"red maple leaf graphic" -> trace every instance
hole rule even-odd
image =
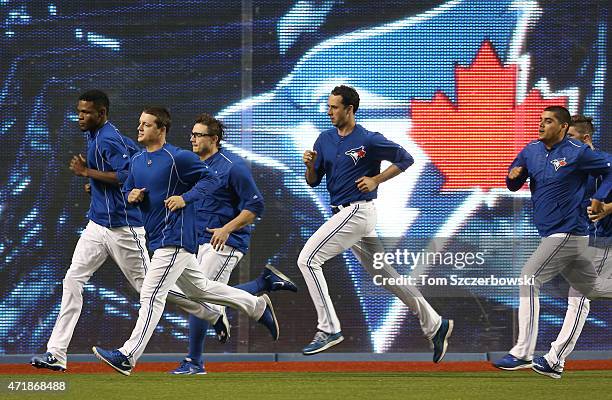
[[[537,139],[539,119],[544,108],[553,105],[567,105],[567,97],[543,99],[539,90],[531,89],[522,104],[516,104],[516,93],[518,65],[503,66],[490,41],[485,41],[479,50],[471,66],[467,67],[457,66],[455,70],[457,105],[453,104],[444,93],[436,92],[432,101],[413,100],[411,104],[412,116],[412,127],[410,135],[424,150],[444,176],[444,189],[462,189],[479,187],[485,190],[498,187],[505,188],[505,179],[508,167],[517,154],[528,142]]]

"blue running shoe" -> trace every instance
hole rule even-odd
[[[31,365],[36,368],[45,368],[50,369],[56,371],[64,372],[66,369],[66,364],[56,359],[50,352],[46,352],[43,356],[34,356],[31,360]]]
[[[118,350],[105,350],[99,347],[95,346],[91,348],[97,358],[106,363],[120,373],[127,376],[131,374],[132,367],[127,357]]]
[[[297,292],[298,289],[294,282],[284,274],[268,263],[264,268],[262,275],[268,286],[270,292],[271,291],[288,290],[288,291]]]
[[[504,370],[516,370],[529,368],[533,365],[531,361],[519,359],[510,354],[508,354],[503,357],[497,361],[492,364],[495,367]]]
[[[533,359],[531,369],[537,373],[543,375],[550,377],[554,379],[561,379],[562,372],[552,369],[549,365],[546,359],[542,356]]]
[[[263,314],[258,321],[260,323],[264,325],[270,332],[274,340],[278,340],[279,336],[279,328],[278,321],[275,314],[270,298],[264,293],[261,297],[266,301],[266,307]]]
[[[202,375],[207,374],[202,364],[198,364],[193,362],[190,358],[185,358],[175,370],[169,372],[170,374],[179,375]]]
[[[225,308],[223,308],[222,315],[218,319],[213,326],[217,335],[218,341],[223,344],[227,342],[230,336],[230,324],[225,311]]]
[[[434,348],[433,361],[434,363],[438,363],[442,360],[446,353],[448,345],[448,338],[451,336],[454,325],[453,320],[442,319],[442,322],[438,330],[434,336],[431,340]]]
[[[323,351],[338,344],[344,340],[342,333],[340,332],[333,334],[329,334],[318,330],[313,339],[302,351],[303,355],[313,355]]]

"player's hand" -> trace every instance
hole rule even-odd
[[[176,211],[185,207],[187,205],[182,197],[183,196],[172,196],[163,201],[165,205],[165,206],[172,211]]]
[[[87,170],[86,160],[82,154],[77,155],[79,156],[76,155],[72,157],[69,168],[76,176],[88,177]]]
[[[511,180],[513,180],[517,178],[522,174],[524,167],[520,166],[519,167],[515,167],[510,170],[508,174],[508,178]]]
[[[224,227],[219,228],[206,228],[207,232],[212,233],[210,243],[215,251],[218,251],[222,250],[231,233],[232,232]]]
[[[143,189],[132,189],[129,194],[128,197],[128,201],[131,205],[132,204],[138,203],[143,201],[146,190],[146,188],[141,188]]]
[[[90,183],[86,183],[84,186],[84,191],[89,194],[91,194],[91,185]]]
[[[317,152],[312,150],[306,150],[303,155],[303,161],[307,168],[314,169],[315,163],[315,161],[317,157]]]
[[[377,188],[378,184],[372,177],[368,177],[364,176],[355,181],[359,190],[364,193],[372,192],[373,191]]]
[[[592,202],[591,206],[587,207],[587,212],[590,220],[594,222],[600,220],[604,218],[612,213],[612,203],[608,204],[605,204],[597,200],[593,199],[592,198]],[[598,203],[596,207],[593,207],[594,202]],[[597,208],[601,204],[601,209]]]

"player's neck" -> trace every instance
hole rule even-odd
[[[204,161],[208,159],[214,155],[214,154],[218,153],[219,149],[220,148],[215,148],[210,151],[211,152],[204,153],[200,153],[198,154],[201,161]]]
[[[161,149],[166,142],[164,141],[157,142],[149,144],[148,143],[145,147],[147,152],[153,152],[158,150]]]
[[[337,127],[338,134],[343,137],[347,136],[352,133],[356,125],[356,124],[355,120],[349,120],[345,125]]]
[[[565,135],[561,135],[561,136],[545,140],[542,140],[543,143],[548,150],[551,150],[554,146],[562,141],[565,137]]]

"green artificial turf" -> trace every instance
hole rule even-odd
[[[126,377],[116,373],[102,374],[63,374],[58,376],[24,375],[0,377],[3,386],[11,379],[22,381],[41,381],[46,380],[67,382],[67,390],[63,392],[9,393],[4,387],[0,393],[0,399],[77,399],[82,400],[113,399],[136,399],[143,400],[164,399],[181,400],[200,399],[205,400],[222,399],[226,400],[241,399],[281,399],[294,400],[305,399],[348,400],[361,399],[373,400],[384,399],[483,399],[494,400],[526,398],[535,400],[550,399],[587,399],[591,400],[612,399],[612,371],[583,371],[567,372],[560,381],[538,375],[530,371],[512,372],[476,372],[362,373],[212,373],[200,376],[172,376],[167,374],[142,372]]]

